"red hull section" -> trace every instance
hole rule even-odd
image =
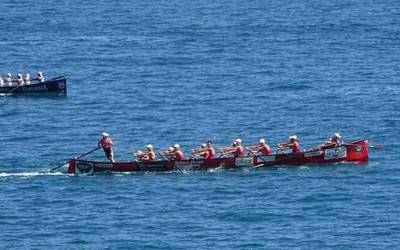
[[[268,167],[285,165],[290,166],[300,166],[312,164],[352,163],[362,163],[368,161],[368,142],[363,140],[333,148],[288,154],[275,154],[263,157],[257,157],[253,156],[236,158],[219,158],[207,160],[199,159],[192,159],[181,161],[163,161],[141,162],[134,161],[132,162],[119,162],[115,163],[107,162],[100,162],[72,159],[69,164],[68,169],[68,173],[72,174],[87,173],[93,173],[109,171],[114,172],[130,172],[153,171],[191,171],[213,169],[219,168],[226,169],[245,167]]]

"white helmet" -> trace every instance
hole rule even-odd
[[[153,149],[153,146],[150,144],[149,143],[146,147],[146,148],[151,149]]]
[[[103,132],[102,135],[104,137],[109,137],[109,134],[105,132]]]
[[[295,135],[293,135],[289,137],[289,140],[298,140],[298,137]]]
[[[337,139],[341,138],[340,134],[338,133],[333,133],[335,134],[331,137],[335,138],[339,138]]]
[[[260,139],[259,143],[265,143],[267,141],[264,139]]]
[[[235,140],[235,142],[241,144],[242,142],[242,140],[238,138],[238,139]]]
[[[180,145],[179,144],[175,144],[173,147],[176,149],[180,148]]]

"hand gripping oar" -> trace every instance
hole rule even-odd
[[[263,165],[267,162],[261,157],[263,156],[260,156],[251,151],[250,148],[249,148],[245,146],[243,146],[250,154],[257,158],[261,159],[264,163],[263,163],[253,166],[253,168],[257,168],[263,166],[265,166]]]
[[[92,153],[96,151],[102,147],[96,147],[96,148],[90,151],[79,156],[75,157],[75,159],[79,159]],[[71,161],[66,161],[68,162],[65,162],[50,170],[50,172],[52,172],[57,169],[60,168],[65,165],[69,163]]]

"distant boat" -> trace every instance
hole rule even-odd
[[[37,93],[41,94],[46,93],[53,93],[61,95],[67,95],[67,87],[66,78],[62,76],[60,76],[55,78],[47,80],[43,82],[35,83],[26,85],[18,86],[6,86],[0,87],[0,94],[18,94]]]

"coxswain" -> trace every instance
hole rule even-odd
[[[343,142],[341,135],[338,133],[334,133],[325,143],[317,147],[317,148],[321,150],[326,148],[337,147],[341,146]]]
[[[202,144],[200,148],[195,150],[192,150],[192,157],[194,158],[198,157],[202,157],[204,159],[209,159],[209,152],[206,144]]]
[[[212,142],[210,139],[207,143],[208,157],[207,159],[212,159],[216,158],[216,152],[212,144]]]
[[[166,156],[171,157],[171,159],[178,161],[182,161],[185,160],[185,157],[183,153],[180,148],[180,145],[179,144],[175,144],[173,147],[173,151],[166,154]]]
[[[234,143],[233,142],[233,146],[228,148],[222,149],[223,154],[230,154],[234,156],[235,157],[243,157],[244,155],[244,148],[243,148],[241,139],[236,139]]]
[[[141,161],[154,161],[156,160],[156,156],[154,150],[153,151],[153,146],[150,144],[149,143],[146,147],[147,152],[138,151],[135,153],[133,154]]]
[[[23,86],[24,84],[24,80],[22,74],[18,73],[17,76],[16,83],[17,81],[18,86]]]
[[[291,135],[293,136],[290,136],[288,141],[287,143],[279,144],[278,143],[277,147],[282,150],[288,149],[291,149],[292,151],[292,153],[297,153],[301,151],[301,147],[297,137],[296,135]]]
[[[111,162],[115,162],[113,149],[112,148],[113,144],[109,134],[105,132],[103,132],[102,135],[102,139],[98,142],[98,146],[102,148],[103,148],[104,152],[105,152],[106,156]]]
[[[29,85],[31,82],[30,74],[26,74],[26,78],[25,76],[24,81],[25,85]]]
[[[12,78],[11,73],[7,73],[7,75],[5,79],[4,78],[4,82],[5,86],[10,86],[14,85],[12,83]]]
[[[272,151],[269,145],[267,144],[265,139],[260,139],[259,142],[259,144],[254,146],[249,147],[249,150],[253,153],[261,153],[262,156],[267,156],[271,154],[272,152]]]
[[[37,74],[36,80],[38,80],[40,82],[44,82],[45,81],[44,78],[43,74],[40,70]]]

